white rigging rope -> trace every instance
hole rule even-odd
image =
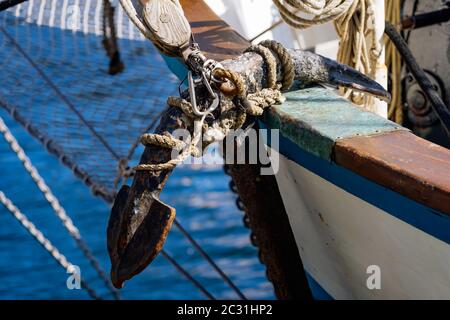
[[[272,0],[278,9],[283,20],[292,27],[298,29],[303,29],[333,21],[336,30],[340,39],[337,61],[350,66],[374,79],[377,77],[377,68],[382,49],[378,41],[375,29],[375,13],[374,0]],[[373,103],[373,99],[350,89],[346,89],[343,93],[355,103],[366,106]],[[302,15],[296,14],[298,12]]]
[[[41,231],[37,229],[35,225],[9,200],[1,190],[0,193],[0,201],[2,204],[22,225],[39,243],[66,271],[66,272],[71,274],[75,277],[80,276],[75,274],[75,270],[74,265],[70,263],[64,255],[47,239]],[[97,300],[101,300],[101,298],[84,280],[80,278],[80,282],[81,286],[85,289],[92,298]]]
[[[31,162],[1,117],[0,118],[0,130],[13,152],[14,151],[26,170],[30,175],[37,186],[53,209],[56,215],[61,221],[64,226],[93,267],[113,295],[115,299],[120,299],[120,296],[118,292],[112,285],[106,276],[98,261],[87,244],[81,236],[80,232],[52,192]]]
[[[346,14],[359,0],[287,0],[283,1],[277,0],[272,0],[280,12],[281,17],[290,25],[298,29],[302,29],[310,27],[314,25],[322,24],[331,21],[337,20]],[[294,13],[294,11],[298,11],[314,16],[310,18],[306,17],[302,17]]]

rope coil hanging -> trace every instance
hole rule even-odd
[[[376,40],[374,24],[375,20],[373,2],[372,0],[272,0],[278,9],[283,20],[292,27],[298,29],[303,29],[333,21],[335,28],[340,40],[337,60],[342,63],[350,66],[374,79],[376,75],[377,65],[377,61],[382,51],[380,44]],[[342,91],[346,98],[350,98],[353,102],[361,105],[369,102],[372,98],[356,92],[350,89],[346,89]],[[293,12],[299,12],[306,16],[301,16]]]
[[[403,124],[403,117],[401,73],[403,63],[402,62],[402,58],[399,52],[389,37],[385,37],[386,53],[386,65],[391,76],[390,79],[390,91],[392,95],[392,100],[389,105],[388,114],[389,119],[399,124]],[[402,7],[401,0],[385,0],[386,10],[386,20],[392,24],[397,25],[401,23],[401,9]]]
[[[316,25],[326,23],[330,21],[336,20],[344,16],[357,1],[353,0],[286,0],[282,2],[279,0],[272,0],[280,12],[281,17],[291,26],[298,29],[304,29]],[[296,8],[298,11],[315,16],[311,18],[305,18],[293,13]]]
[[[103,33],[103,38],[102,43],[108,56],[110,60],[108,72],[111,75],[116,75],[124,70],[124,65],[120,57],[119,46],[118,46],[116,30],[114,18],[115,11],[115,7],[112,6],[110,0],[103,0],[103,19],[102,23]]]

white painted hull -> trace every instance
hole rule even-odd
[[[305,269],[312,278],[334,299],[450,299],[450,248],[448,244],[350,193],[280,154],[280,167],[276,177],[294,235]],[[381,273],[381,288],[370,290],[367,286],[367,281],[371,274],[367,274],[367,268],[372,265],[379,266]]]

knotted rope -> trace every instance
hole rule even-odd
[[[220,68],[214,69],[212,74],[215,78],[231,83],[233,90],[222,90],[222,93],[237,102],[234,107],[221,113],[219,117],[210,124],[205,123],[206,115],[200,118],[194,114],[191,103],[183,99],[175,97],[169,97],[167,102],[169,106],[179,108],[185,116],[185,120],[192,123],[193,129],[193,138],[188,143],[177,139],[170,135],[152,134],[145,134],[141,136],[140,141],[145,146],[151,145],[174,150],[181,152],[176,158],[160,164],[140,164],[133,169],[137,171],[157,171],[173,169],[191,155],[200,158],[204,149],[212,143],[223,140],[231,130],[241,129],[247,119],[247,115],[256,116],[262,115],[265,109],[276,103],[282,103],[284,99],[280,90],[286,90],[290,88],[294,80],[295,74],[295,68],[289,52],[278,42],[268,40],[248,48],[245,52],[253,52],[259,54],[263,59],[267,67],[267,87],[255,93],[248,94],[245,82],[241,75],[233,71]],[[277,58],[278,58],[283,76],[281,82],[277,83]],[[203,136],[202,145],[198,145]]]
[[[133,168],[137,171],[156,171],[169,170],[173,169],[191,155],[195,156],[199,156],[200,152],[197,147],[200,140],[206,115],[200,118],[195,116],[191,103],[183,99],[174,97],[169,97],[166,103],[170,106],[179,108],[189,119],[195,119],[193,123],[193,136],[191,140],[188,144],[170,135],[150,134],[145,134],[141,136],[140,141],[143,145],[147,146],[152,145],[174,150],[183,151],[174,159],[172,159],[165,163],[157,164],[141,164]]]

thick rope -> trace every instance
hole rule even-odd
[[[377,62],[378,58],[381,53],[381,49],[375,38],[373,0],[272,0],[278,9],[283,20],[292,27],[299,29],[303,29],[328,22],[333,21],[340,40],[338,55],[337,60],[342,63],[350,66],[374,79],[376,74]],[[342,93],[349,98],[355,103],[362,105],[370,102],[372,98],[350,89],[343,89]],[[297,12],[313,16],[311,17],[305,17],[294,13]]]
[[[281,91],[289,90],[292,85],[294,81],[295,75],[295,66],[291,57],[288,51],[284,46],[277,42],[272,40],[265,40],[259,44],[266,47],[272,51],[272,53],[276,54],[281,64],[282,71],[283,77],[281,84]]]
[[[345,15],[356,0],[286,0],[282,2],[279,0],[272,0],[280,12],[281,17],[291,26],[298,29],[304,29],[316,25],[321,24],[338,19]],[[315,16],[311,18],[305,18],[292,13],[296,9],[307,14]]]
[[[246,97],[247,93],[245,82],[241,75],[235,72],[221,68],[217,68],[213,70],[213,75],[215,78],[230,82],[235,90],[227,91],[222,85],[220,89],[223,93],[229,96],[235,96],[240,99],[244,99]]]
[[[24,167],[29,174],[36,185],[53,209],[56,215],[61,221],[64,227],[75,241],[78,246],[89,261],[112,294],[114,298],[119,300],[120,296],[117,290],[113,287],[101,266],[89,247],[82,237],[78,229],[74,224],[72,220],[61,205],[37,170],[33,165],[19,144],[6,125],[0,116],[0,130],[11,149],[22,163]]]
[[[223,140],[231,130],[240,129],[245,123],[247,114],[254,116],[259,116],[263,114],[264,110],[274,104],[285,102],[280,90],[286,90],[290,88],[294,80],[295,74],[295,68],[289,52],[278,42],[267,40],[258,45],[251,46],[245,51],[259,54],[263,59],[267,68],[267,87],[255,93],[248,94],[244,79],[238,73],[220,68],[214,69],[212,74],[215,78],[230,82],[233,89],[222,92],[232,98],[236,96],[244,110],[237,107],[222,113],[219,118],[215,120],[209,125],[205,123],[205,116],[199,117],[194,114],[191,103],[181,98],[169,97],[167,101],[169,106],[179,108],[189,121],[193,120],[193,137],[189,143],[182,142],[170,135],[152,134],[147,133],[141,136],[140,141],[144,146],[155,146],[170,149],[181,152],[177,157],[164,163],[154,164],[140,164],[134,167],[134,171],[153,171],[172,170],[190,156],[201,157],[203,149],[212,143]],[[283,76],[281,83],[277,83],[277,57],[280,62]],[[202,146],[197,146],[203,136]]]
[[[196,156],[200,156],[201,154],[197,147],[202,135],[203,125],[206,115],[202,117],[194,120],[193,136],[189,144],[187,144],[170,136],[155,134],[144,134],[141,138],[141,143],[147,146],[151,145],[169,149],[175,149],[178,151],[182,151],[176,158],[160,164],[140,164],[133,169],[137,171],[154,171],[171,170],[181,163],[191,155]],[[169,106],[180,108],[184,114],[191,118],[194,116],[193,110],[190,103],[180,98],[170,97],[167,102]]]
[[[218,68],[213,71],[213,77],[232,83],[233,91],[222,92],[231,98],[236,97],[246,109],[236,107],[221,113],[220,117],[210,125],[205,123],[205,116],[199,118],[194,114],[191,103],[183,99],[175,97],[169,97],[167,102],[170,107],[175,107],[180,109],[188,122],[193,122],[193,139],[188,143],[176,139],[170,135],[150,134],[143,134],[140,138],[140,142],[146,146],[156,146],[183,152],[178,157],[165,163],[155,164],[140,164],[132,169],[136,171],[152,171],[171,170],[191,155],[199,157],[203,154],[201,150],[213,142],[223,140],[231,129],[239,129],[245,124],[247,114],[258,116],[268,107],[274,104],[283,102],[284,98],[280,93],[280,88],[290,88],[294,80],[295,72],[291,56],[286,49],[276,42],[265,42],[254,51],[260,52],[266,56],[267,71],[272,73],[272,77],[275,81],[272,88],[266,88],[256,93],[247,95],[247,91],[244,79],[238,73],[228,70]],[[246,298],[223,272],[198,245],[200,252],[211,264],[214,268],[238,294],[241,299]],[[281,64],[281,69],[283,74],[282,83],[276,83],[277,67],[276,54]],[[126,161],[123,161],[121,171],[126,172]],[[197,145],[203,135],[203,145],[199,149]],[[197,243],[184,231],[193,244]],[[185,230],[179,225],[180,230]]]
[[[388,118],[393,121],[399,124],[403,123],[402,89],[401,81],[402,57],[397,49],[387,35],[385,39],[386,49],[386,65],[389,71],[390,77],[391,90],[390,90],[392,98],[388,110]],[[393,25],[397,25],[401,23],[401,0],[385,0],[386,12],[386,21],[390,22]]]
[[[271,50],[260,44],[258,45],[253,45],[246,49],[245,52],[253,52],[259,54],[263,59],[267,67],[267,87],[271,89],[277,89],[277,67],[276,69],[277,63],[275,57]]]
[[[65,269],[67,273],[71,273],[75,277],[76,277],[74,265],[70,263],[64,255],[47,239],[41,231],[37,229],[35,225],[9,200],[2,191],[0,191],[0,201],[5,208],[13,215],[15,219],[19,221],[29,234],[35,238],[44,249]],[[79,280],[81,285],[93,299],[101,300],[101,297],[82,279]]]

